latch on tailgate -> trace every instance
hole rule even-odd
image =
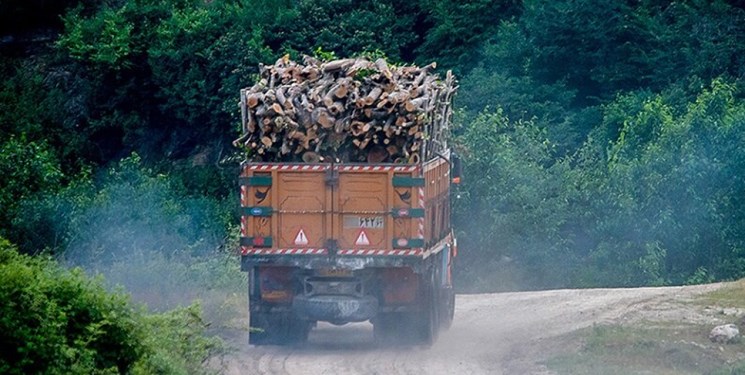
[[[327,186],[329,186],[334,187],[338,185],[339,181],[339,171],[334,168],[328,168],[326,171],[325,178],[325,182]]]
[[[325,243],[325,246],[329,255],[333,257],[334,255],[335,257],[339,248],[338,243],[336,239],[327,239]]]

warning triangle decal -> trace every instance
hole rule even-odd
[[[364,246],[370,245],[370,242],[364,230],[362,230],[358,236],[357,241],[356,239],[355,245],[359,245]]]
[[[303,230],[304,229],[300,229],[300,230],[295,238],[294,243],[296,245],[308,245],[308,239],[306,235]]]

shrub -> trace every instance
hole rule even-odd
[[[50,374],[99,374],[128,372],[146,349],[142,343],[144,332],[125,294],[107,292],[99,279],[88,279],[80,269],[65,270],[49,259],[35,258],[18,254],[15,248],[4,239],[0,239],[0,298],[3,302],[0,307],[0,373],[7,374],[45,373]]]
[[[224,352],[225,346],[221,339],[204,335],[208,325],[203,319],[201,306],[197,303],[160,314],[148,314],[130,303],[129,296],[121,292],[108,293],[101,278],[89,278],[78,268],[68,271],[50,259],[22,255],[6,240],[0,237],[0,311],[0,374],[15,374],[203,374],[210,373],[207,364],[208,360]]]
[[[209,337],[204,334],[208,324],[204,320],[200,303],[195,303],[187,307],[175,309],[165,313],[145,316],[143,321],[147,326],[150,333],[146,338],[144,343],[150,349],[136,365],[133,372],[137,374],[209,374],[215,372],[209,369],[207,365],[209,360],[224,353],[226,349],[224,342],[218,337]]]

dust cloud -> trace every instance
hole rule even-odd
[[[239,270],[239,264],[228,248],[229,235],[224,228],[219,202],[204,198],[186,196],[164,177],[145,173],[139,167],[125,166],[104,179],[95,197],[85,209],[72,215],[75,234],[63,256],[65,264],[82,268],[90,274],[102,275],[112,288],[123,288],[130,293],[134,301],[146,304],[151,310],[162,311],[191,304],[196,299],[201,300],[206,312],[211,309],[217,311],[229,296],[242,292],[245,287],[245,276]]]

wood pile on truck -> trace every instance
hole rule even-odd
[[[284,56],[272,65],[260,67],[260,80],[254,86],[241,90],[240,100],[243,134],[233,145],[246,149],[246,160],[252,162],[285,162],[384,163],[415,164],[432,158],[447,149],[452,97],[458,87],[450,70],[443,79],[432,73],[435,63],[422,67],[389,65],[383,58],[372,61],[362,57],[322,62],[306,55],[302,64]]]

